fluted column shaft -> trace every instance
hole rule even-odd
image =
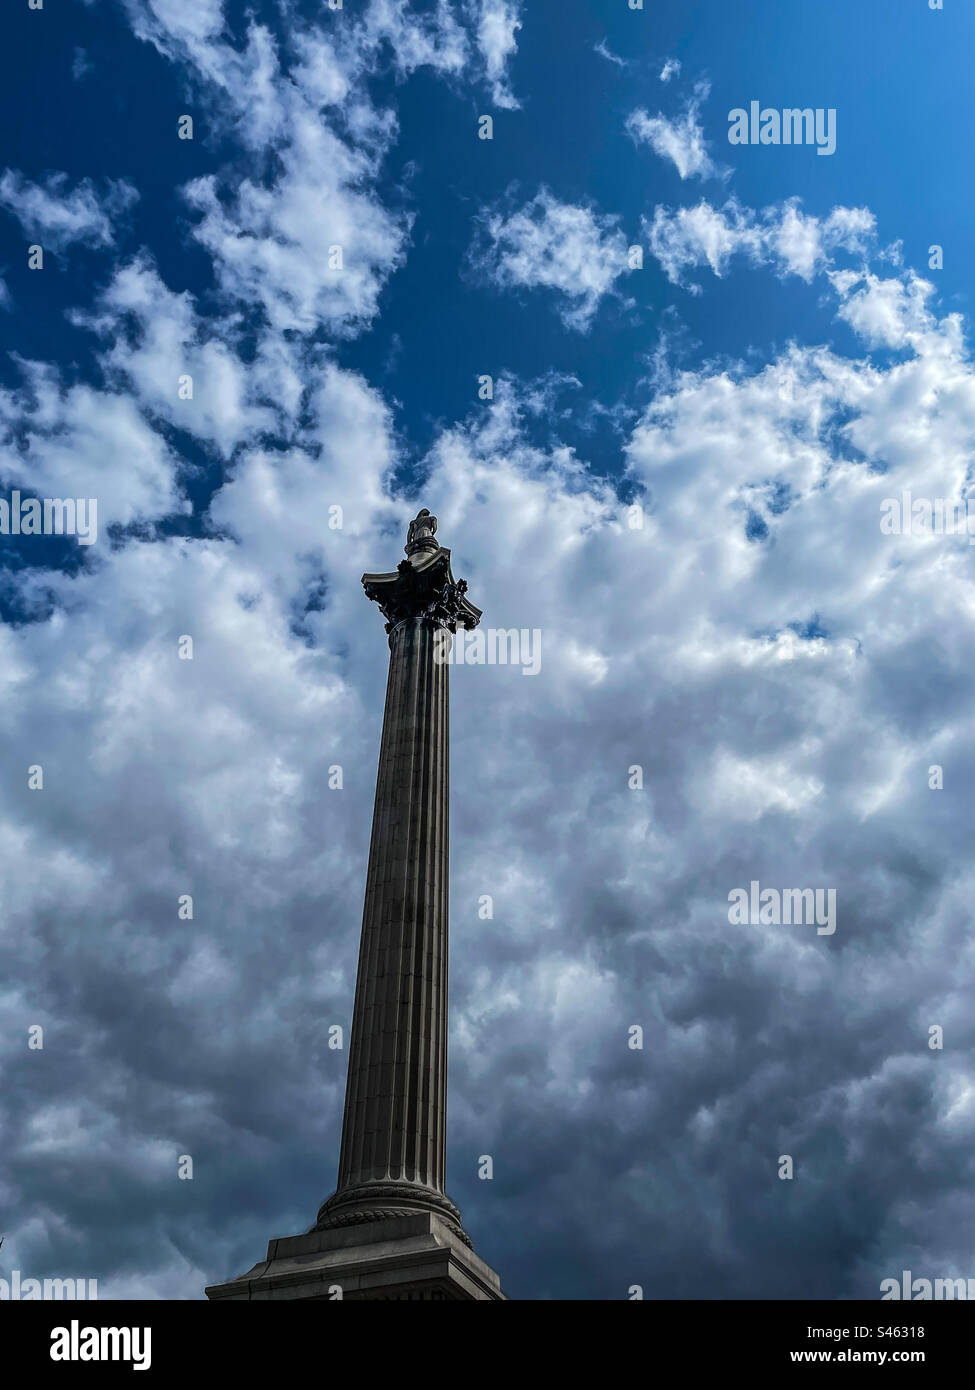
[[[446,1057],[448,930],[449,665],[435,659],[437,625],[428,618],[412,617],[395,624],[389,636],[390,660],[364,905],[337,1192],[371,1182],[407,1181],[444,1193],[445,1174]]]
[[[448,795],[449,757],[448,654],[456,627],[475,628],[482,614],[466,597],[467,581],[453,579],[449,550],[435,542],[436,520],[424,508],[410,526],[406,555],[393,572],[362,575],[365,596],[380,604],[389,637],[390,659],[359,955],[337,1189],[319,1210],[316,1230],[371,1221],[419,1211],[435,1211],[467,1245],[459,1211],[444,1193],[445,1169],[448,932]]]

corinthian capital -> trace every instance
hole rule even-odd
[[[435,539],[436,519],[424,508],[410,525],[406,549],[408,558],[399,564],[396,571],[389,573],[363,574],[362,579],[366,597],[378,603],[385,618],[387,634],[400,622],[417,618],[453,632],[459,627],[473,629],[478,625],[482,612],[466,598],[467,584],[466,580],[455,580],[451,570],[449,549],[440,546]]]

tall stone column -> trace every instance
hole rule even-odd
[[[387,620],[390,660],[363,915],[337,1191],[320,1209],[317,1230],[425,1210],[439,1213],[466,1242],[458,1211],[444,1193],[445,1163],[448,926],[449,666],[443,659],[457,625],[474,628],[481,614],[465,597],[466,583],[452,579],[449,552],[434,540],[436,520],[423,511],[411,526],[406,558],[395,573],[362,576],[366,594],[379,603]]]
[[[390,658],[361,935],[337,1190],[320,1208],[316,1225],[306,1234],[270,1240],[266,1259],[241,1277],[206,1288],[209,1299],[504,1300],[498,1276],[474,1253],[457,1209],[444,1191],[447,1059],[449,666],[444,659],[457,626],[475,628],[482,613],[466,599],[466,582],[453,580],[449,551],[435,540],[437,521],[424,509],[410,525],[405,558],[394,572],[362,576],[367,597],[378,602],[386,619]]]

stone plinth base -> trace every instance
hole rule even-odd
[[[209,1300],[397,1300],[468,1300],[505,1301],[498,1275],[463,1244],[438,1215],[427,1213],[270,1240],[266,1259],[239,1278],[206,1288]]]

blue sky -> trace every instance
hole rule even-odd
[[[0,849],[13,874],[0,928],[4,1067],[3,1255],[27,1274],[97,1276],[105,1297],[186,1298],[255,1262],[268,1238],[305,1229],[335,1177],[346,1056],[327,1049],[327,1025],[349,1022],[386,659],[381,622],[360,594],[359,574],[393,567],[417,506],[430,506],[487,625],[542,631],[539,676],[487,665],[453,671],[450,1183],[478,1248],[516,1298],[722,1297],[873,1297],[887,1275],[969,1276],[973,1127],[971,988],[972,552],[964,536],[885,535],[878,521],[888,495],[967,499],[975,410],[970,344],[970,6],[914,0],[556,4],[553,0],[347,0],[339,12],[309,0],[47,0],[43,11],[8,5],[0,98],[0,436],[4,493],[97,498],[99,538],[0,536],[4,725]],[[752,882],[837,889],[838,931],[729,924],[728,893]],[[750,104],[836,109],[837,148],[729,145],[728,112]],[[780,1154],[796,1156],[797,1181],[778,1180]],[[491,1184],[475,1176],[482,1153],[496,1158]],[[195,897],[191,925],[174,914],[183,893]],[[46,1029],[43,1053],[23,1044],[34,1024]],[[44,246],[44,270],[28,270],[27,246]]]
[[[869,0],[855,7],[833,0],[800,9],[757,0],[629,10],[625,3],[565,6],[540,0],[508,66],[521,106],[495,113],[498,134],[492,143],[473,141],[475,117],[490,106],[482,91],[419,71],[408,82],[395,75],[387,54],[369,87],[377,100],[394,103],[400,126],[377,184],[381,196],[409,207],[416,217],[410,257],[383,288],[381,316],[337,356],[378,382],[397,403],[396,422],[417,464],[439,422],[456,418],[468,407],[476,374],[505,370],[533,377],[550,370],[583,376],[589,393],[609,407],[625,392],[631,403],[645,403],[642,366],[675,295],[653,263],[625,284],[636,303],[629,313],[604,312],[586,336],[570,335],[529,296],[502,300],[464,274],[473,212],[520,186],[527,200],[542,181],[566,202],[591,201],[618,218],[628,240],[639,240],[639,218],[657,203],[688,198],[678,173],[621,130],[634,107],[652,105],[677,115],[696,80],[712,84],[699,122],[731,177],[690,186],[713,200],[728,192],[755,209],[796,196],[813,215],[840,203],[872,209],[882,242],[902,241],[904,262],[924,271],[931,242],[960,247],[971,205],[966,170],[966,60],[975,19],[962,5],[937,14],[916,0]],[[200,108],[194,142],[172,139],[173,114],[194,109],[192,80],[149,45],[133,43],[120,5],[74,3],[58,14],[15,9],[1,106],[11,164],[38,173],[62,169],[71,179],[127,179],[139,189],[139,202],[116,240],[121,256],[148,246],[169,286],[203,296],[213,286],[212,266],[191,240],[182,184],[241,157],[239,145]],[[761,351],[794,338],[851,342],[805,287],[743,272],[695,303],[686,293],[675,298],[696,355]],[[7,279],[17,281],[17,305],[3,323],[12,349],[91,367],[91,339],[71,331],[63,312],[109,273],[104,261],[78,250],[36,284],[24,267],[20,227],[10,218],[4,245]],[[771,106],[834,106],[838,112],[838,152],[822,159],[806,148],[733,149],[727,145],[727,112],[753,98]],[[937,284],[944,301],[962,307],[969,287],[963,255],[949,256]],[[355,13],[306,4],[289,12],[317,18],[325,35]],[[620,472],[620,440],[604,429],[596,441],[600,469]],[[283,45],[294,23],[274,5],[260,18]],[[662,88],[658,74],[668,56],[682,63],[681,75]],[[593,51],[600,42],[628,65],[622,68]],[[238,36],[248,7],[228,5]]]

